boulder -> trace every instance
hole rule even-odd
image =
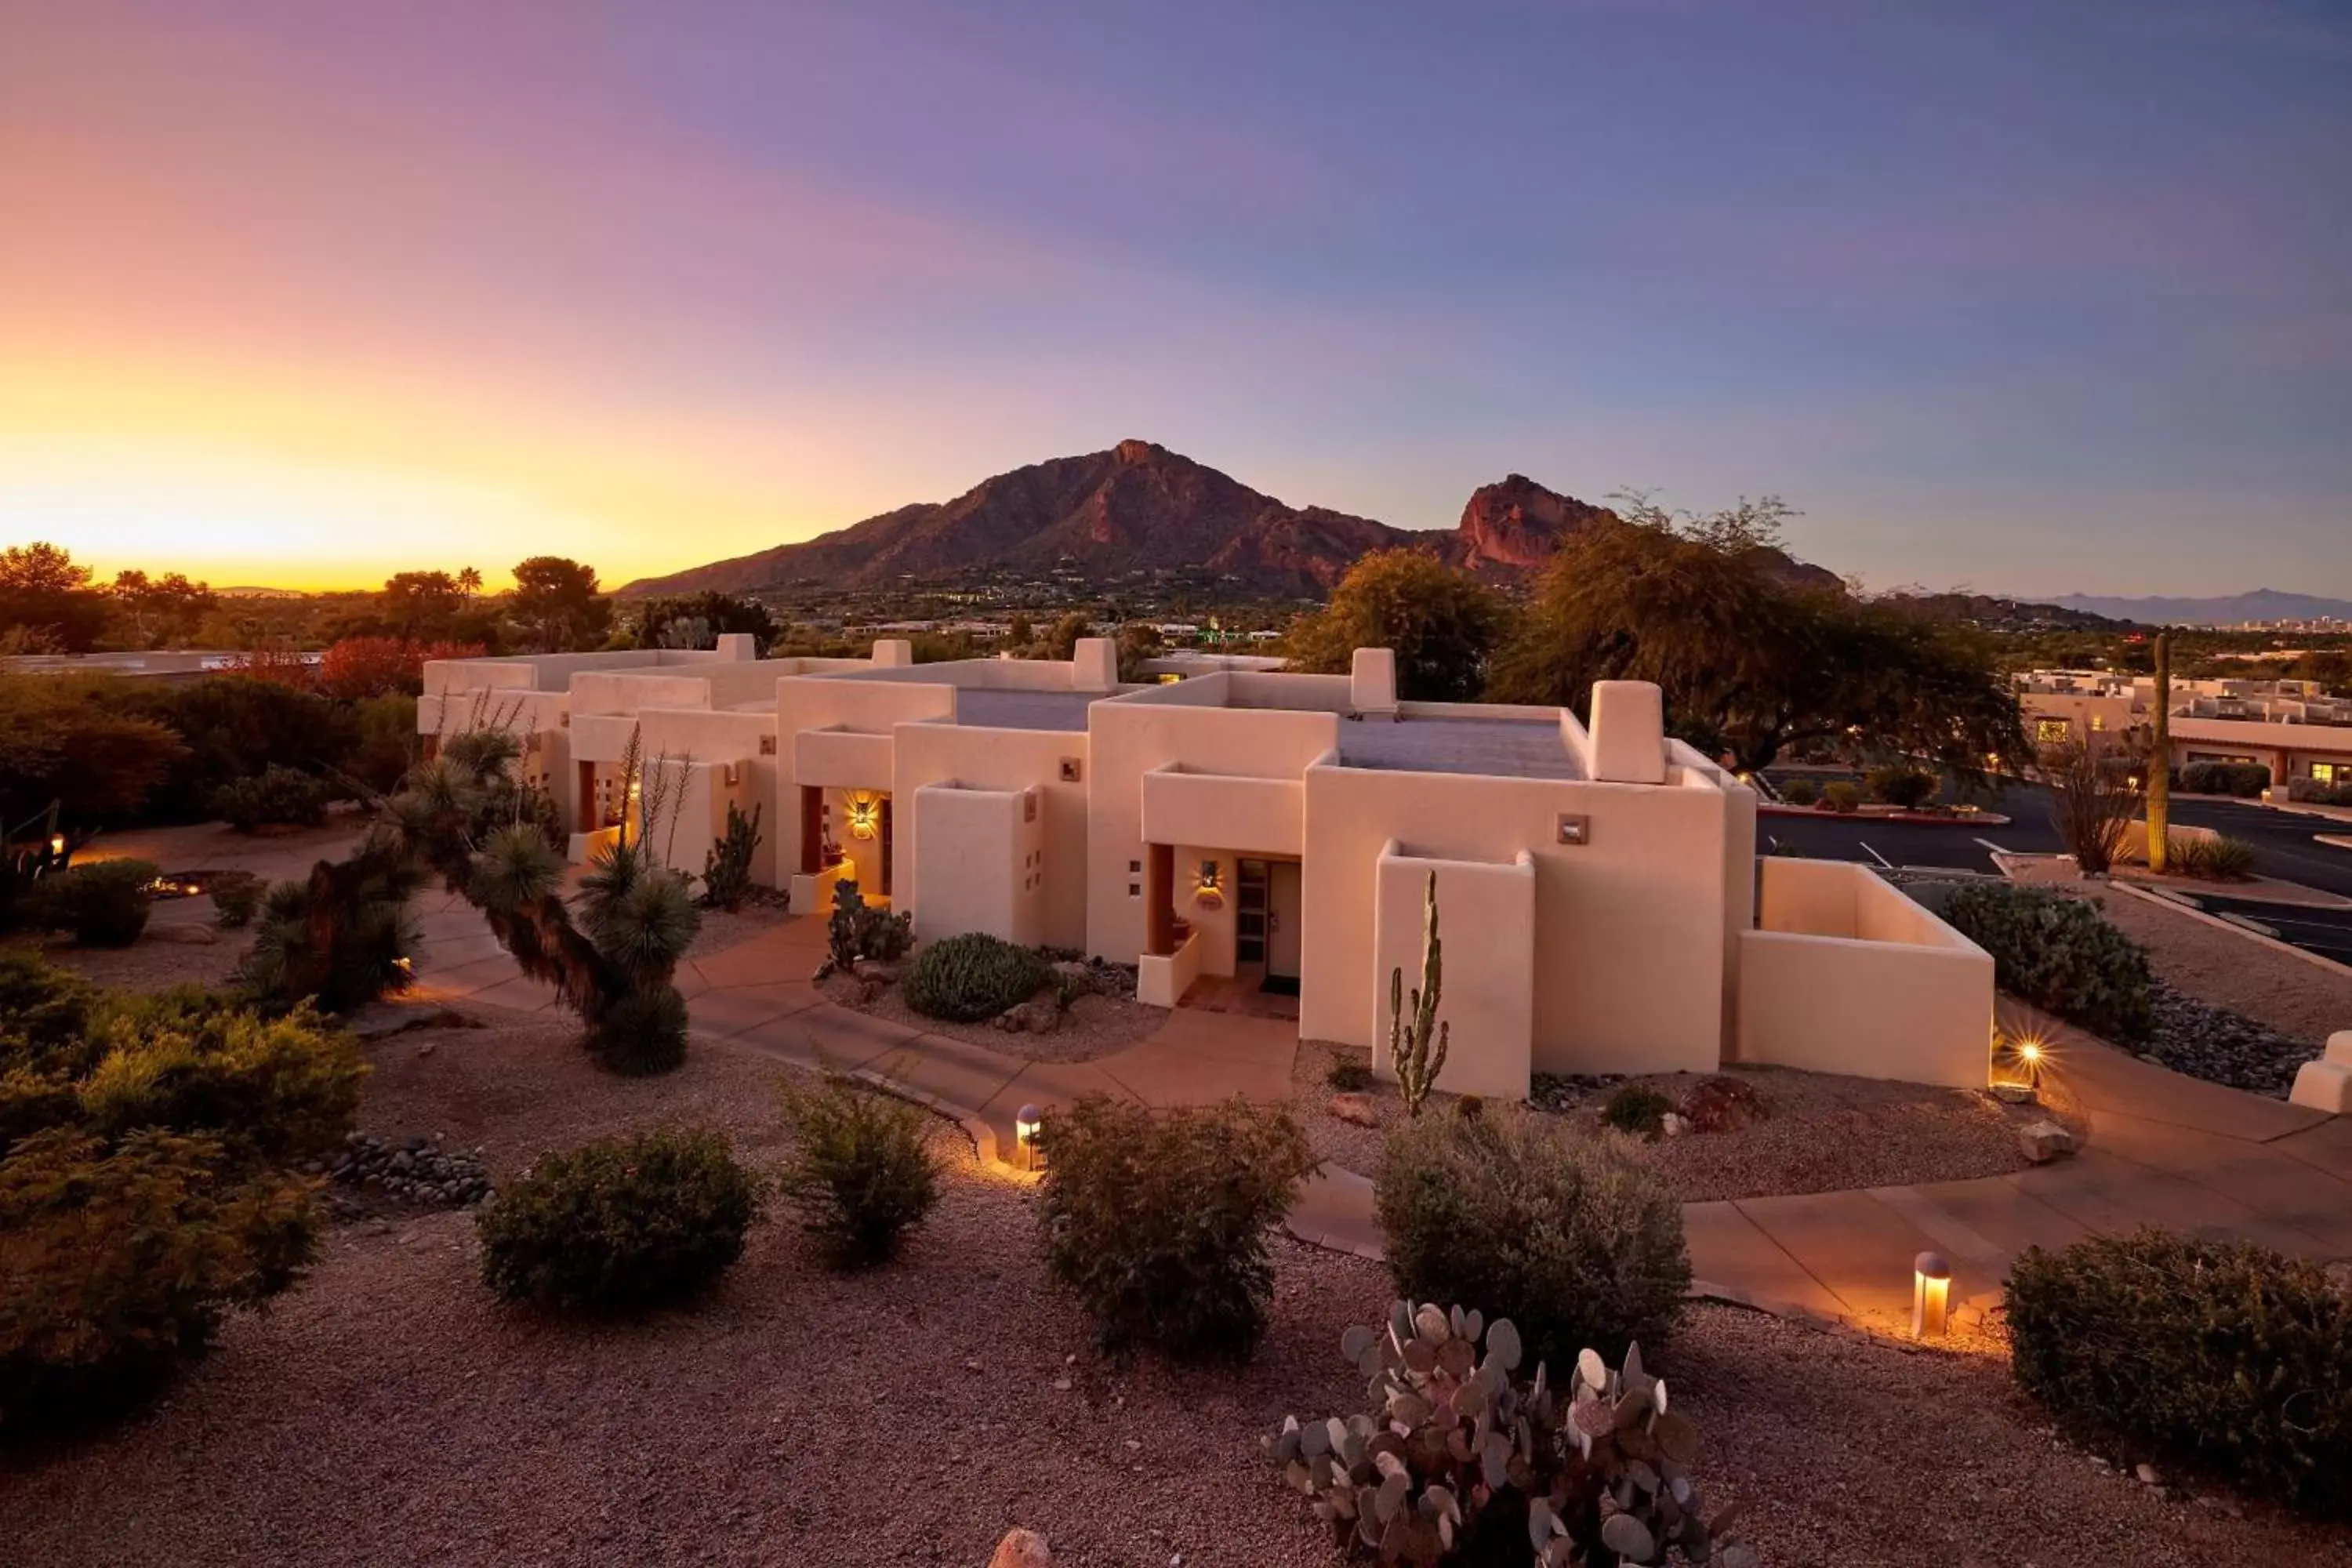
[[[1054,1032],[1060,1026],[1061,1010],[1050,1000],[1033,999],[1020,1004],[998,1016],[994,1021],[995,1027],[1008,1032],[1045,1034]]]
[[[1013,1528],[1001,1540],[989,1560],[988,1568],[1051,1568],[1052,1557],[1047,1542],[1042,1535],[1024,1528]]]
[[[1333,1094],[1327,1107],[1329,1114],[1340,1121],[1366,1128],[1376,1128],[1381,1124],[1378,1110],[1370,1094],[1351,1091]]]
[[[2021,1130],[2019,1135],[2020,1148],[2027,1159],[2037,1164],[2071,1155],[2077,1151],[2079,1144],[2074,1133],[2056,1121],[2043,1120],[2031,1123]]]
[[[1690,1129],[1691,1123],[1681,1114],[1672,1111],[1664,1113],[1661,1120],[1661,1130],[1664,1135],[1670,1138],[1681,1136]]]
[[[2331,1064],[2352,1068],[2352,1029],[2332,1032],[2326,1042],[2323,1059]]]
[[[1720,1075],[1704,1079],[1687,1093],[1679,1111],[1692,1131],[1708,1133],[1736,1131],[1761,1119],[1768,1113],[1761,1097],[1754,1086],[1739,1079]]]

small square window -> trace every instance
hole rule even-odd
[[[1139,883],[1129,883],[1128,895],[1131,898],[1139,898],[1142,895]]]
[[[1142,862],[1138,859],[1131,859],[1129,863],[1129,875],[1139,875],[1142,870]]]
[[[760,755],[772,756],[778,754],[777,737],[772,734],[764,734],[760,737]]]

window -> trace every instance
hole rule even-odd
[[[2044,718],[2036,721],[2035,738],[2040,744],[2060,744],[2068,741],[2073,733],[2070,720]]]
[[[2105,731],[2105,715],[2094,713],[2090,716],[2089,726],[2092,731],[2095,732]]]
[[[2352,782],[2352,764],[2341,764],[2321,762],[2315,762],[2311,764],[2311,776],[2315,782],[2322,784],[2333,784],[2338,782]]]

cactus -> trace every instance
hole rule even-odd
[[[1442,982],[1442,957],[1435,871],[1429,873],[1426,890],[1422,984],[1410,994],[1411,1023],[1406,1022],[1407,1001],[1401,967],[1392,968],[1390,1004],[1391,1015],[1390,1058],[1408,1115],[1416,1117],[1444,1067],[1448,1048],[1450,1026],[1436,1021]]]
[[[1370,1412],[1305,1424],[1291,1415],[1261,1446],[1346,1551],[1419,1565],[1532,1555],[1540,1568],[1596,1562],[1661,1563],[1674,1550],[1689,1563],[1754,1568],[1754,1550],[1730,1535],[1730,1510],[1706,1520],[1689,1473],[1699,1435],[1687,1416],[1670,1409],[1664,1382],[1643,1373],[1636,1347],[1613,1372],[1590,1349],[1580,1354],[1566,1388],[1554,1388],[1542,1363],[1521,1378],[1521,1339],[1507,1319],[1486,1324],[1476,1310],[1396,1301],[1383,1328],[1353,1327],[1342,1336],[1340,1351],[1369,1381]],[[1524,1528],[1528,1548],[1504,1548]]]
[[[756,801],[748,818],[731,800],[728,805],[726,830],[707,853],[700,903],[706,908],[738,910],[751,891],[752,858],[761,838],[761,823],[763,806]]]

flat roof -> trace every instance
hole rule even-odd
[[[1404,717],[1397,720],[1343,721],[1339,727],[1339,754],[1343,765],[1363,768],[1512,777],[1575,780],[1583,776],[1556,721],[1515,719]]]
[[[1087,729],[1087,710],[1092,703],[1107,694],[1095,692],[1037,690],[967,686],[956,688],[957,722],[962,726],[1082,732]]]

